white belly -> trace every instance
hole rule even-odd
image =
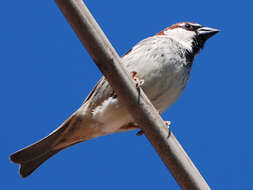
[[[102,133],[107,134],[109,134],[115,132],[121,127],[133,121],[132,117],[121,103],[119,103],[118,98],[114,98],[110,97],[110,98],[106,100],[99,106],[94,109],[92,113],[94,118],[101,123],[101,125]]]
[[[178,72],[173,71],[170,73],[166,73],[162,78],[161,75],[155,76],[151,79],[147,77],[144,78],[145,82],[144,81],[143,89],[148,97],[149,97],[154,106],[161,112],[165,111],[169,107],[170,107],[180,95],[184,88],[186,84],[188,79],[185,74],[183,70],[179,70]],[[106,100],[99,106],[94,109],[92,113],[94,118],[102,124],[101,128],[104,134],[109,134],[118,131],[119,128],[133,121],[132,117],[124,107],[119,102],[117,98],[110,97]]]

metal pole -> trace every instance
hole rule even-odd
[[[160,116],[155,109],[142,90],[138,92],[132,79],[122,64],[120,64],[120,58],[87,8],[82,0],[54,0],[70,24],[85,47],[116,93],[121,101],[126,107],[135,120],[136,123],[144,130],[145,134],[155,149],[182,189],[189,190],[206,190],[210,189],[208,185],[172,133],[168,138],[168,130]]]

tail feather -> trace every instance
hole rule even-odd
[[[44,162],[52,156],[64,148],[65,148],[74,144],[69,144],[63,147],[57,149],[54,147],[57,142],[64,136],[64,134],[68,129],[68,127],[72,121],[72,120],[75,115],[74,113],[73,115],[54,131],[46,137],[38,142],[35,143],[25,148],[18,151],[10,156],[10,160],[16,163],[21,165],[20,170],[20,174],[22,177],[26,177],[30,174]]]
[[[36,159],[29,161],[25,163],[21,163],[20,170],[20,175],[24,178],[28,176],[35,170],[44,162],[62,149],[58,149],[60,150],[56,150],[48,152],[45,154],[41,156],[36,158]]]

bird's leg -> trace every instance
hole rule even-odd
[[[137,88],[141,87],[144,83],[144,79],[139,79],[136,75],[138,74],[136,73],[138,72],[135,71],[131,72],[133,78],[136,84],[136,88]]]
[[[168,137],[170,137],[171,133],[170,124],[172,123],[169,121],[165,121],[165,124],[168,128],[169,134],[168,132]]]
[[[169,128],[171,126],[168,126],[172,123],[169,121],[165,121],[165,125]]]
[[[134,71],[132,72],[131,73],[133,78],[136,83],[136,87],[138,90],[140,86],[141,87],[144,83],[144,79],[139,79],[136,75],[138,74],[136,73],[138,72]],[[172,123],[169,121],[165,121],[165,125],[168,127],[169,131],[169,137],[170,135],[170,126],[168,126]],[[144,131],[143,130],[139,130],[136,134],[138,136],[140,136],[144,134]],[[159,116],[162,112],[158,109],[157,111],[159,114]]]
[[[136,87],[139,91],[139,87],[141,87],[144,83],[144,79],[139,79],[136,75],[138,74],[136,73],[138,72],[134,71],[132,72],[131,73],[133,78],[136,84]],[[113,90],[112,96],[113,98],[117,98],[117,96],[115,92]]]
[[[171,121],[165,121],[165,125],[167,126],[169,131],[170,131],[170,127]],[[161,110],[158,109],[157,111],[159,114],[160,116],[162,114]]]
[[[168,138],[171,134],[170,126],[171,122],[169,121],[165,121],[165,125],[167,126],[169,131],[168,136]],[[143,130],[139,130],[136,134],[138,136],[140,136],[144,134],[144,131]],[[159,110],[158,109],[158,111],[159,111]]]
[[[136,134],[138,136],[140,136],[144,134],[144,131],[143,130],[139,130]]]

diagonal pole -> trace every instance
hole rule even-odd
[[[96,64],[102,72],[118,96],[120,100],[125,106],[136,122],[144,131],[146,136],[157,152],[166,166],[170,171],[182,189],[189,190],[210,190],[209,186],[199,172],[185,152],[173,134],[168,137],[168,130],[160,116],[142,90],[138,92],[132,79],[122,64],[120,64],[120,58],[87,8],[82,0],[54,0],[76,33],[82,43],[86,48]]]

